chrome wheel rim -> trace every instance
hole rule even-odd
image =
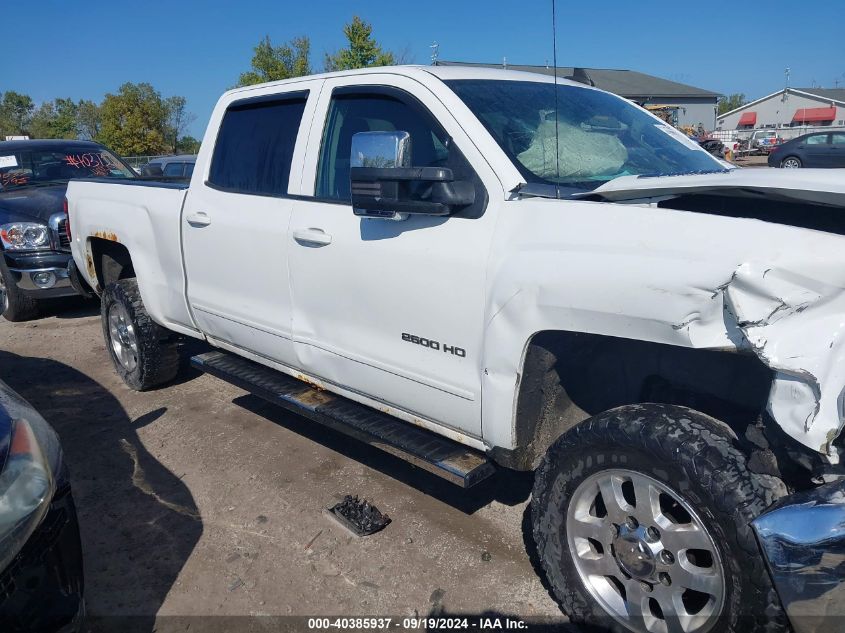
[[[131,372],[137,367],[138,357],[138,347],[136,334],[128,312],[122,304],[116,303],[111,305],[108,311],[108,319],[109,341],[115,357],[124,369]]]
[[[782,163],[782,168],[799,168],[800,164],[798,160],[793,158],[787,158]]]
[[[634,471],[619,469],[610,469],[591,475],[578,486],[571,498],[566,527],[568,547],[581,581],[593,597],[609,615],[631,630],[640,633],[702,633],[711,629],[721,613],[725,597],[724,573],[719,553],[711,536],[691,506],[680,495],[658,480]]]

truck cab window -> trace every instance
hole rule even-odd
[[[317,175],[316,194],[317,198],[344,201],[350,201],[350,159],[352,136],[358,132],[403,130],[411,135],[412,166],[417,167],[438,166],[456,169],[465,175],[469,168],[465,160],[453,146],[451,140],[429,113],[391,96],[372,94],[334,96],[331,102],[323,139]]]
[[[179,162],[174,163],[168,163],[163,170],[163,177],[182,177],[185,163]]]
[[[208,182],[215,187],[237,193],[278,196],[285,196],[287,192],[293,152],[307,97],[304,93],[297,93],[296,97],[278,97],[272,101],[265,98],[232,104],[227,110],[222,121],[214,149]]]

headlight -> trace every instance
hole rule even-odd
[[[14,423],[8,457],[0,477],[0,571],[6,568],[11,561],[19,552],[48,510],[55,486],[49,464],[31,425],[26,420],[18,419]]]
[[[41,224],[29,222],[18,222],[2,225],[0,225],[0,240],[5,248],[11,250],[25,250],[50,249],[50,239],[48,227]]]

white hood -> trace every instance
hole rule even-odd
[[[845,169],[802,169],[735,168],[719,173],[653,177],[635,176],[621,176],[583,195],[584,197],[598,195],[609,201],[657,198],[693,193],[704,194],[725,194],[758,197],[762,194],[786,200],[834,206],[845,207]]]

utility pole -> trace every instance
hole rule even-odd
[[[785,72],[785,85],[784,92],[782,100],[784,102],[788,100],[789,81],[790,75],[790,69],[791,68],[787,67],[784,72]]]

